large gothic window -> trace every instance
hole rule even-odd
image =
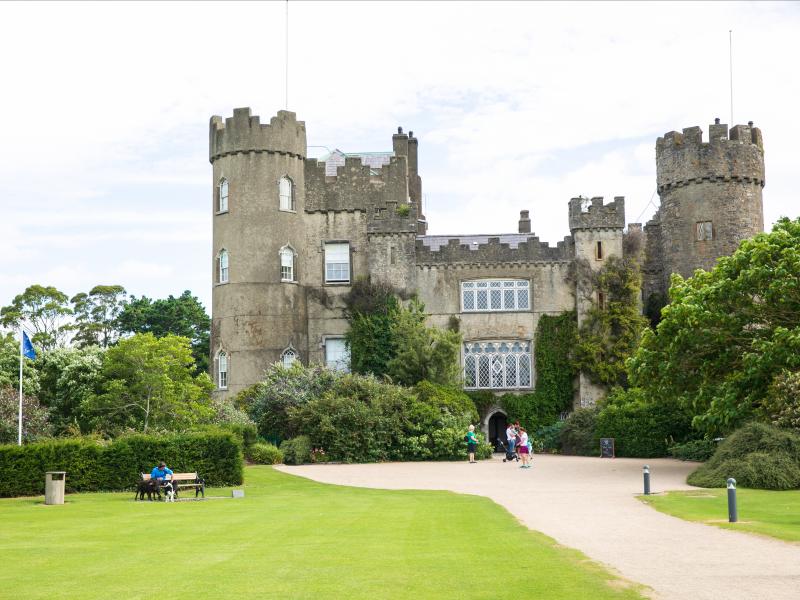
[[[495,341],[491,342],[467,342],[464,347],[464,371],[465,389],[526,389],[532,387],[531,343],[527,341]]]
[[[526,280],[488,280],[465,281],[461,283],[462,306],[462,312],[482,312],[530,310],[530,283]]]

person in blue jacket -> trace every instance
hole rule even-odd
[[[158,488],[162,487],[168,475],[173,476],[173,471],[167,467],[164,461],[161,461],[158,466],[153,468],[151,472],[151,480],[155,482],[154,485]]]

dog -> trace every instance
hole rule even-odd
[[[175,497],[176,495],[172,484],[173,483],[169,482],[164,485],[165,497],[165,502],[175,502]]]
[[[150,480],[143,480],[143,479],[138,482],[135,496],[135,500],[140,500],[144,501],[146,494],[148,501],[152,501],[155,494],[160,498],[160,493],[154,481]]]

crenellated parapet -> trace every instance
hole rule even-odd
[[[760,129],[752,126],[752,121],[747,125],[736,125],[728,131],[728,124],[721,124],[718,118],[709,128],[709,142],[703,142],[703,130],[699,127],[684,128],[681,132],[672,131],[657,139],[656,148],[657,174],[657,187],[659,194],[671,188],[705,182],[736,181],[764,186],[764,160],[763,139]]]
[[[260,124],[260,117],[251,115],[251,109],[247,107],[234,109],[233,116],[224,120],[219,116],[212,116],[210,121],[209,142],[209,159],[211,163],[223,156],[250,152],[287,154],[301,159],[305,157],[307,149],[305,123],[297,120],[295,113],[287,111],[279,111],[276,116],[272,117],[269,124]]]
[[[466,236],[444,240],[435,236],[419,236],[416,242],[416,265],[441,265],[510,263],[525,264],[541,262],[556,262],[569,261],[574,258],[574,246],[572,238],[568,236],[554,247],[540,240],[535,236],[522,236],[513,234],[505,236],[486,236],[486,242],[477,240],[485,236]],[[510,241],[502,241],[508,237]]]
[[[389,163],[379,169],[363,164],[359,156],[346,157],[344,166],[338,166],[336,176],[327,176],[325,163],[310,158],[305,162],[306,212],[365,211],[368,217],[368,228],[369,232],[390,231],[416,232],[417,218],[416,204],[409,202],[407,167],[407,156],[392,156]]]
[[[590,200],[582,197],[572,198],[569,202],[569,226],[571,231],[586,229],[625,229],[625,204],[624,197],[618,196],[611,202],[605,205],[603,197],[594,197]]]

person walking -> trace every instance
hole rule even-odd
[[[518,449],[523,463],[520,468],[530,468],[529,459],[530,461],[530,456],[528,442],[528,435],[524,428],[520,428],[520,440]]]
[[[467,433],[465,437],[467,444],[467,448],[469,459],[469,464],[476,464],[475,453],[478,441],[476,436],[474,432],[474,425],[470,425]]]

